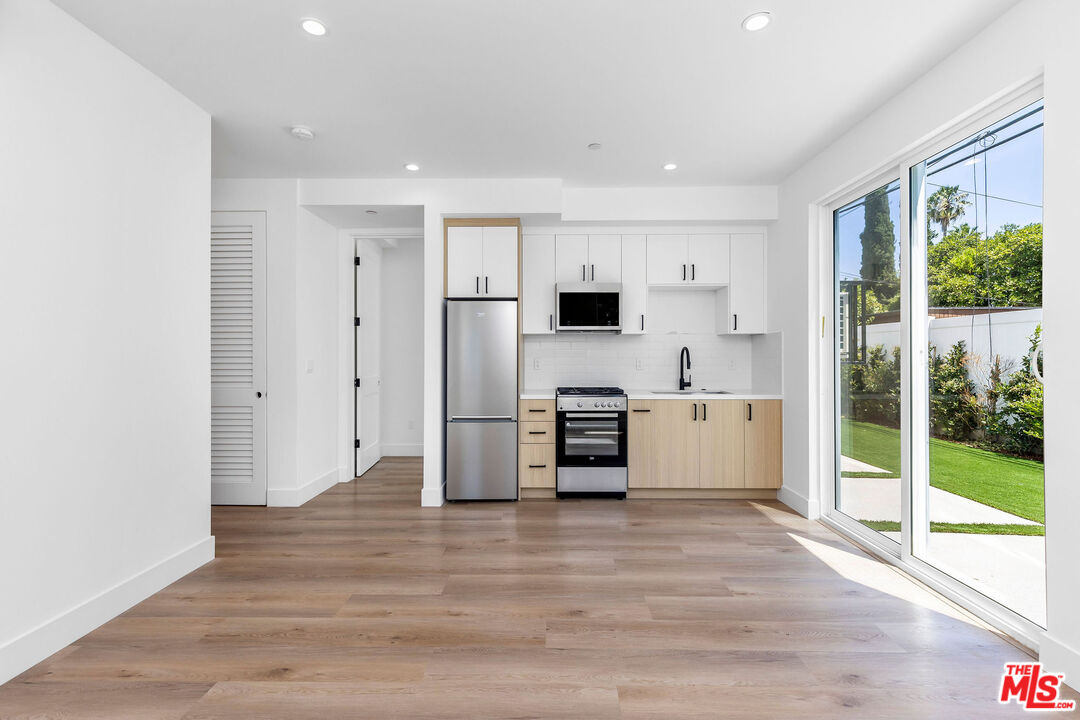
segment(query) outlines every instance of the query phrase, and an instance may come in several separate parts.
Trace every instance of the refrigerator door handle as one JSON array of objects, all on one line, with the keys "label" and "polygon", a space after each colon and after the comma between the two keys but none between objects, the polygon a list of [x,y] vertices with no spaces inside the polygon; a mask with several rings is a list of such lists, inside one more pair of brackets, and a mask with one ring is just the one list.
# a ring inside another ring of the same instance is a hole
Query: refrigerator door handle
[{"label": "refrigerator door handle", "polygon": [[468,415],[464,416],[460,415],[455,415],[450,418],[451,421],[464,420],[511,420],[514,418],[510,415]]}]

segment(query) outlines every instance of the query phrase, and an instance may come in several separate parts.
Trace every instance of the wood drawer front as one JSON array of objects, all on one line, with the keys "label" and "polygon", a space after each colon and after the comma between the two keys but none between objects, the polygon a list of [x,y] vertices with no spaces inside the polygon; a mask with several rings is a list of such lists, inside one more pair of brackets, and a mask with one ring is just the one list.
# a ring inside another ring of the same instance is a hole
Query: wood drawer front
[{"label": "wood drawer front", "polygon": [[556,484],[556,454],[554,444],[521,444],[519,448],[519,483],[521,488],[554,488]]},{"label": "wood drawer front", "polygon": [[519,422],[555,421],[555,403],[554,399],[548,400],[519,400]]},{"label": "wood drawer front", "polygon": [[519,442],[523,444],[551,444],[555,442],[555,421],[550,422],[519,422]]}]

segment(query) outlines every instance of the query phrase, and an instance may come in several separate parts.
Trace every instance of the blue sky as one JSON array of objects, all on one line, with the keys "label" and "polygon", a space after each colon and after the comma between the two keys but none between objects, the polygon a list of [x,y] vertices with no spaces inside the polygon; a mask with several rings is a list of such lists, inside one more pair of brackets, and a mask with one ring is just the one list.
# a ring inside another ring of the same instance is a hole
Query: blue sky
[{"label": "blue sky", "polygon": [[[997,133],[999,139],[984,152],[973,157],[969,147],[938,163],[943,167],[959,160],[964,161],[938,171],[932,169],[927,179],[927,195],[943,185],[958,185],[962,191],[968,192],[970,204],[963,215],[953,226],[968,223],[992,234],[1006,224],[1025,225],[1042,220],[1043,133],[1041,127],[1009,141],[1004,140],[1022,130],[1042,123],[1042,111]],[[858,207],[846,212],[841,211],[836,223],[839,246],[839,278],[855,278],[859,274],[861,262],[861,242],[858,237],[866,225],[863,209]],[[889,195],[890,209],[897,240],[897,263],[899,268],[900,227],[899,183],[894,183]],[[989,129],[1029,112],[1027,107]]]}]

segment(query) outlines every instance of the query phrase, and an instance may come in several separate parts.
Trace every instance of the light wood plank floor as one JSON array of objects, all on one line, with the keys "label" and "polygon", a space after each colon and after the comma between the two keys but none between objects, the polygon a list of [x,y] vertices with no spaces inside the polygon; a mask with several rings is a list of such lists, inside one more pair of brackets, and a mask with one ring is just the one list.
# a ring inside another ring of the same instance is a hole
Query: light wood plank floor
[{"label": "light wood plank floor", "polygon": [[215,508],[212,515],[218,558],[0,688],[0,716],[7,718],[471,718],[977,718],[1022,715],[1020,708],[995,702],[1003,663],[1028,659],[1020,651],[886,565],[873,560],[817,523],[808,522],[774,501],[544,501],[419,507],[420,461],[401,459],[382,462],[360,480],[333,489],[299,509]]}]

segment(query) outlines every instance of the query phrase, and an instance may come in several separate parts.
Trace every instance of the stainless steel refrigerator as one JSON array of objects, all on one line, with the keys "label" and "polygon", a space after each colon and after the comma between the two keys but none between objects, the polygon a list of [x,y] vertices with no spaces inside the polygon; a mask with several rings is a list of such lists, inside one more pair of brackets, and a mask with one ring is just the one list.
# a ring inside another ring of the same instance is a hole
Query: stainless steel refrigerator
[{"label": "stainless steel refrigerator", "polygon": [[516,500],[518,496],[517,471],[518,341],[516,300],[447,300],[446,305],[445,409],[446,425],[445,446],[446,494],[447,500]]}]

